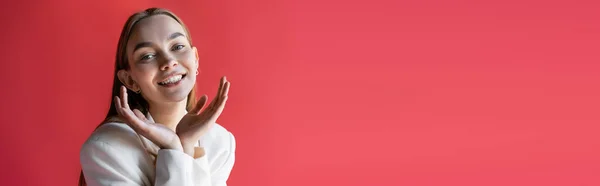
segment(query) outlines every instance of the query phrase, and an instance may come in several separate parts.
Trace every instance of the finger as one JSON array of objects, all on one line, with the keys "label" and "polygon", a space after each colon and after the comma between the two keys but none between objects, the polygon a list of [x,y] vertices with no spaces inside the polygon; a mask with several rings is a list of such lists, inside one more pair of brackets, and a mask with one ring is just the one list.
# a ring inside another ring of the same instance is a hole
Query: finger
[{"label": "finger", "polygon": [[201,97],[194,108],[190,111],[190,113],[195,115],[199,114],[199,113],[205,105],[208,98],[207,99],[207,95],[202,95]]},{"label": "finger", "polygon": [[227,96],[228,94],[231,83],[230,82],[226,82],[224,86],[224,90],[222,96]]},{"label": "finger", "polygon": [[114,99],[114,101],[117,113],[120,115],[122,115],[121,110],[122,106],[121,108],[121,101],[118,96],[115,96]]},{"label": "finger", "polygon": [[[139,118],[135,112],[139,112],[139,115],[143,116],[143,115],[139,110],[135,109],[135,111],[132,111],[128,108],[123,107],[121,99],[117,96],[115,96],[114,101],[115,99],[115,104],[117,113],[125,120],[127,125],[128,125],[136,131],[140,133],[140,134],[144,134],[148,132],[148,124],[143,121],[143,119]],[[146,119],[145,116],[142,118]]]},{"label": "finger", "polygon": [[227,95],[226,95],[221,98],[221,102],[216,105],[209,110],[211,111],[207,111],[207,115],[208,115],[210,121],[215,122],[220,116],[224,109],[226,101],[227,101],[228,97]]},{"label": "finger", "polygon": [[213,99],[209,105],[206,110],[207,111],[213,110],[214,107],[218,104],[219,100],[221,97],[221,93],[223,88],[225,77],[221,78],[221,80],[218,90],[217,94],[214,99]]},{"label": "finger", "polygon": [[119,107],[121,108],[117,108],[117,109],[120,113],[122,117],[128,121],[133,122],[137,121],[135,120],[140,120],[135,114],[132,110],[128,109],[129,108]]},{"label": "finger", "polygon": [[136,117],[143,121],[143,122],[147,122],[148,120],[145,116],[140,110],[136,109],[133,110],[133,111]]},{"label": "finger", "polygon": [[123,90],[123,86],[121,86],[120,89],[119,95],[120,105],[122,109],[124,106],[123,102],[123,98],[125,95],[124,91]]},{"label": "finger", "polygon": [[152,116],[148,111],[148,113],[147,116],[148,114],[147,118],[149,122],[154,123],[156,122],[154,121]]},{"label": "finger", "polygon": [[124,119],[126,120],[128,124],[139,125],[135,122],[137,122],[137,120],[141,120],[135,116],[135,113],[134,113],[130,110],[123,108],[121,108],[121,112]]},{"label": "finger", "polygon": [[215,109],[214,113],[211,118],[214,123],[220,116],[224,109],[226,101],[227,101],[228,97],[229,96],[224,96],[222,99],[222,101]]},{"label": "finger", "polygon": [[221,94],[219,101],[215,103],[215,106],[211,107],[211,111],[213,114],[214,116],[216,113],[217,117],[218,117],[224,108],[225,104],[226,100],[227,102],[229,88],[230,86],[230,82],[226,82],[224,85],[223,92],[222,96]]},{"label": "finger", "polygon": [[[214,99],[217,103],[218,101],[221,97],[223,90],[224,85],[226,81],[226,77],[224,75],[220,80],[220,82],[217,94]],[[214,104],[213,105],[214,107]]]},{"label": "finger", "polygon": [[[217,112],[218,111],[220,113],[222,110],[224,106],[226,101],[227,101],[228,95],[230,84],[230,82],[227,82],[224,84],[223,93],[220,98],[218,103],[215,104],[217,104],[214,109],[216,109],[213,111]],[[219,111],[217,110],[221,109],[221,111]]]},{"label": "finger", "polygon": [[223,95],[224,90],[225,86],[228,81],[227,82],[226,76],[223,76],[221,79],[221,84],[220,82],[221,88],[221,92],[219,92],[219,95]]},{"label": "finger", "polygon": [[[128,122],[125,122],[132,128],[136,131],[144,135],[145,133],[146,135],[149,131],[149,124],[143,121],[132,111],[131,110],[122,108],[123,109],[122,111],[124,119]],[[143,115],[140,111],[139,114]]]},{"label": "finger", "polygon": [[117,108],[121,108],[121,102],[118,96],[116,96],[112,99],[114,99],[115,107]]},{"label": "finger", "polygon": [[128,97],[127,90],[125,86],[122,86],[121,89],[122,105],[124,108],[129,109],[130,109],[128,103]]}]

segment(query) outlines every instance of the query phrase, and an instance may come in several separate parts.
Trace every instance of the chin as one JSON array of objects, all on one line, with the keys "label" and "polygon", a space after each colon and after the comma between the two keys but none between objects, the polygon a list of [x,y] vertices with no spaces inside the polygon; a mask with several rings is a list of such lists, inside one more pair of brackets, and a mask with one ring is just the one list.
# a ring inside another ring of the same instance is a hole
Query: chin
[{"label": "chin", "polygon": [[182,85],[178,87],[174,88],[166,89],[162,89],[160,92],[162,99],[168,102],[180,102],[186,100],[188,96],[193,88],[193,85]]},{"label": "chin", "polygon": [[172,102],[178,102],[186,100],[186,99],[191,91],[191,88],[184,88],[186,89],[181,89],[173,91],[165,92],[164,91],[163,96],[167,101]]},{"label": "chin", "polygon": [[164,95],[164,97],[165,101],[170,102],[178,102],[185,101],[189,94],[180,94],[174,95],[170,94],[172,95]]}]

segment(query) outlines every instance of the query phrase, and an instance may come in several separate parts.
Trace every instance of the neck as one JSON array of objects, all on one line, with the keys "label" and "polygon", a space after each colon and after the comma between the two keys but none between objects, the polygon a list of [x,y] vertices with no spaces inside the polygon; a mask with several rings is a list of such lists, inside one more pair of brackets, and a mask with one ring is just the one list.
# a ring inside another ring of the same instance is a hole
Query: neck
[{"label": "neck", "polygon": [[180,102],[162,103],[150,103],[149,111],[151,116],[155,122],[162,124],[175,131],[178,123],[184,116],[187,112],[186,107],[187,100],[184,100]]}]

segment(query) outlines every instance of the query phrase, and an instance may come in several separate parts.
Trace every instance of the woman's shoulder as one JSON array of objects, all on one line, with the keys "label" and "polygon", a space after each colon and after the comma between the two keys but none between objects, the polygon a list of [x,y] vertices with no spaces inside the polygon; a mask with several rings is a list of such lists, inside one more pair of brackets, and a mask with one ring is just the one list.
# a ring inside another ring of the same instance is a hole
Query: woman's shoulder
[{"label": "woman's shoulder", "polygon": [[141,145],[136,133],[126,123],[114,122],[107,122],[102,124],[97,128],[92,133],[84,143],[81,148],[79,153],[79,157],[82,168],[87,177],[91,177],[97,181],[104,179],[115,179],[110,176],[122,176],[131,179],[129,183],[139,185],[150,183],[147,175],[152,175],[153,165],[153,158],[147,154]]},{"label": "woman's shoulder", "polygon": [[88,148],[92,148],[99,145],[104,145],[119,149],[128,148],[137,148],[139,143],[137,133],[131,128],[127,124],[119,122],[106,122],[101,125],[97,128],[92,133],[84,143],[82,149]]}]

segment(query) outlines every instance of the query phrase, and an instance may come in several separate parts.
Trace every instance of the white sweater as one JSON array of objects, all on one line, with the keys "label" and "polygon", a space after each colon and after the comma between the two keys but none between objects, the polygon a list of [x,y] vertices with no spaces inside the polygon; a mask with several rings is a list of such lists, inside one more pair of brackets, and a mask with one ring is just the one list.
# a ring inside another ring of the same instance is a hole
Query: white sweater
[{"label": "white sweater", "polygon": [[196,159],[180,151],[160,148],[149,140],[142,136],[137,134],[134,130],[124,123],[113,122],[104,124],[93,132],[83,145],[80,151],[80,161],[87,186],[134,186],[149,185],[160,186],[226,186],[226,182],[233,167],[235,159],[235,151],[236,143],[233,135],[219,124],[215,124],[199,141],[196,145],[204,148],[205,155]]}]

